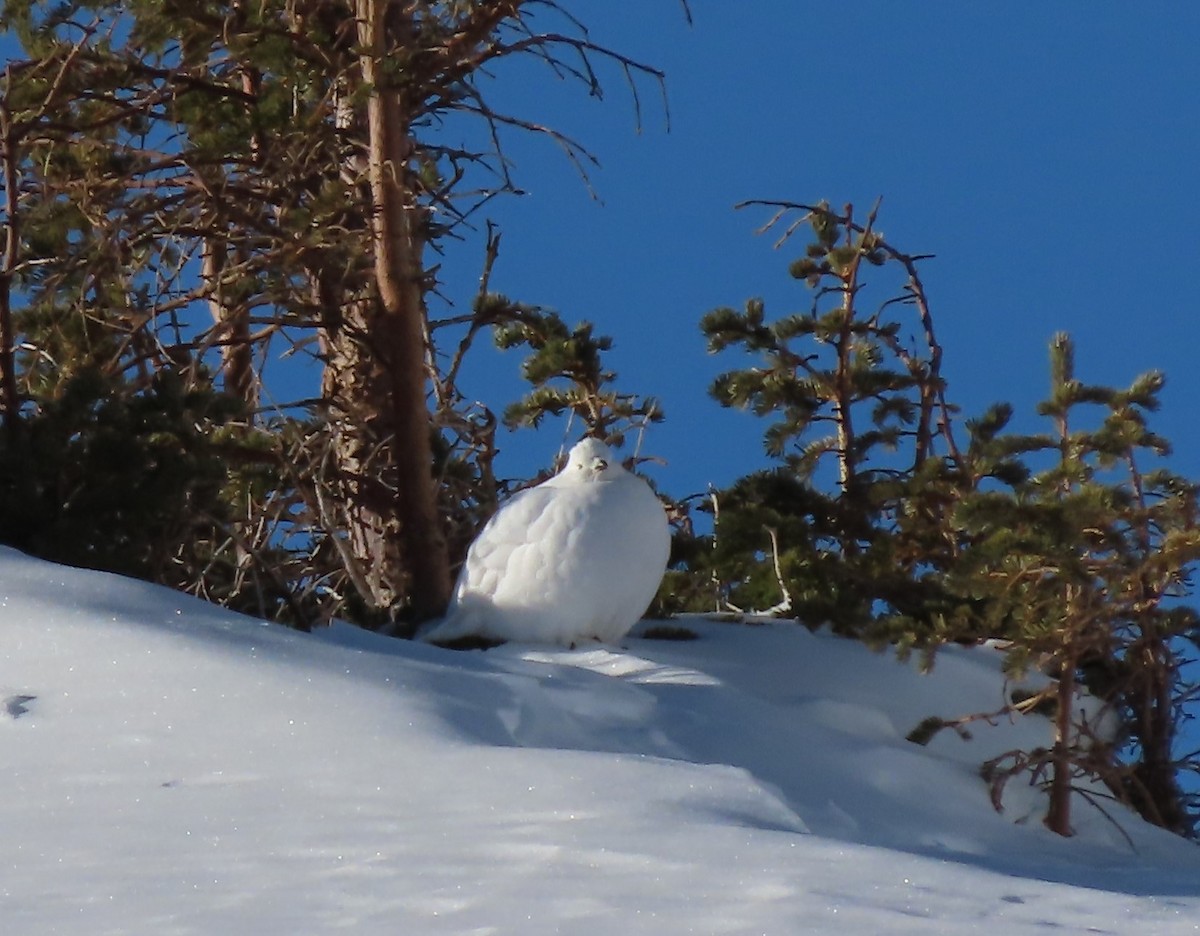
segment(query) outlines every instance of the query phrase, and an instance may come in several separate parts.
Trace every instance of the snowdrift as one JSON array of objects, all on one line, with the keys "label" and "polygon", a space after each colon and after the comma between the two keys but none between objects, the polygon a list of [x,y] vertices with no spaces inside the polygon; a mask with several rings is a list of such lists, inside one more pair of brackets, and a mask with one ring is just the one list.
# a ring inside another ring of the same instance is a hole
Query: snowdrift
[{"label": "snowdrift", "polygon": [[383,638],[344,625],[309,636],[240,617],[170,591],[104,574],[65,569],[0,549],[0,822],[4,852],[0,912],[4,933],[300,934],[305,933],[647,934],[858,933],[1184,933],[1200,925],[1200,851],[1112,805],[1109,819],[1079,802],[1076,838],[1063,840],[1042,828],[1040,794],[1014,780],[1002,815],[993,811],[977,765],[995,753],[1048,741],[1049,724],[1035,717],[972,725],[969,742],[946,730],[923,748],[904,739],[922,718],[996,709],[1005,701],[999,655],[986,649],[948,648],[928,677],[857,644],[785,624],[745,626],[688,620],[699,639],[678,643],[631,637],[622,646],[567,650],[510,645],[485,652],[457,652]]}]

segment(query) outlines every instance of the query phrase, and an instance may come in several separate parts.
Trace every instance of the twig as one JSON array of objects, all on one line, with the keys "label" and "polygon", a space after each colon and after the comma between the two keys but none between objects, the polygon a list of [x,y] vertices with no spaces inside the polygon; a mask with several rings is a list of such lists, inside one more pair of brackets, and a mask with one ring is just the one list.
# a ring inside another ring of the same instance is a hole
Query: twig
[{"label": "twig", "polygon": [[789,612],[792,608],[792,597],[785,582],[780,563],[777,531],[771,527],[766,527],[771,542],[773,567],[777,582],[783,596],[779,603],[758,613],[769,616],[777,616]]},{"label": "twig", "polygon": [[487,235],[484,265],[481,274],[468,330],[460,342],[444,379],[435,382],[438,392],[438,401],[440,406],[445,406],[455,394],[458,375],[466,354],[480,329],[492,323],[492,319],[485,314],[486,303],[489,293],[491,274],[499,253],[501,234],[495,230],[494,224],[489,220],[487,224]]}]

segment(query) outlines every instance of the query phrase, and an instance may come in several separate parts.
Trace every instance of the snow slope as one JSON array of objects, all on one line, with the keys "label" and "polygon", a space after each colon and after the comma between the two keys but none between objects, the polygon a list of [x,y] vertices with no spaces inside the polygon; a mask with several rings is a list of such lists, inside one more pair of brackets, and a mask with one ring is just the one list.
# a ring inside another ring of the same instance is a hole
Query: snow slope
[{"label": "snow slope", "polygon": [[117,577],[57,567],[0,549],[0,932],[7,934],[584,934],[743,934],[1182,933],[1200,931],[1200,851],[1113,808],[1132,844],[1108,820],[1080,804],[1077,838],[1061,840],[1042,828],[1034,794],[1015,783],[1004,816],[993,812],[975,766],[987,756],[1046,737],[1046,724],[1034,718],[978,729],[969,743],[946,731],[923,749],[903,739],[921,718],[997,707],[1004,693],[995,653],[951,649],[928,678],[852,643],[783,624],[753,627],[696,621],[701,639],[681,644],[630,638],[625,648],[562,650],[513,646],[461,654],[339,627],[312,637],[242,618],[168,591]]}]

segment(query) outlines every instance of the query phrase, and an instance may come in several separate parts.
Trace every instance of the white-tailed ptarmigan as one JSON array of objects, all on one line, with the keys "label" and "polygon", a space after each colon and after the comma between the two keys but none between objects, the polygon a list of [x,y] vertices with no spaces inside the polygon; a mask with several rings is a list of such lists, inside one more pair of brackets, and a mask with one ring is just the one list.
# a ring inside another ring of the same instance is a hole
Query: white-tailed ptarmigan
[{"label": "white-tailed ptarmigan", "polygon": [[646,482],[625,469],[605,444],[589,437],[575,445],[564,468],[552,478],[511,498],[488,522],[469,549],[444,620],[425,636],[428,641],[446,644],[473,637],[489,640],[575,645],[588,640],[615,642],[625,635],[645,611],[656,593],[668,562],[670,538],[665,510]]}]

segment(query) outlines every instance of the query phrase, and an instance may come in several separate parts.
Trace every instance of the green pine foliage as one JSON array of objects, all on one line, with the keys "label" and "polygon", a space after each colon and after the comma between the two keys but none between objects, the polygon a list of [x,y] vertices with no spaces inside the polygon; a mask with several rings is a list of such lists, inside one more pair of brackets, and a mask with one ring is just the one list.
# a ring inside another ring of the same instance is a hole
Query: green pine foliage
[{"label": "green pine foliage", "polygon": [[228,505],[222,497],[226,476],[225,459],[214,430],[238,415],[235,401],[203,389],[189,390],[180,376],[160,370],[146,390],[136,393],[94,371],[85,371],[68,380],[61,394],[27,415],[20,434],[0,447],[0,525],[6,544],[54,561],[162,581],[184,579],[176,570],[193,563],[196,540],[212,537],[208,518],[229,520]]},{"label": "green pine foliage", "polygon": [[521,365],[522,377],[532,385],[532,391],[505,409],[503,420],[507,428],[537,427],[547,415],[558,416],[568,413],[581,421],[588,434],[619,447],[624,444],[627,433],[664,420],[663,409],[655,397],[641,397],[619,391],[614,385],[618,374],[605,368],[603,356],[613,345],[611,337],[595,334],[592,322],[582,322],[571,329],[556,312],[510,302],[502,297],[491,297],[494,342],[500,349],[529,348],[529,353]]}]

